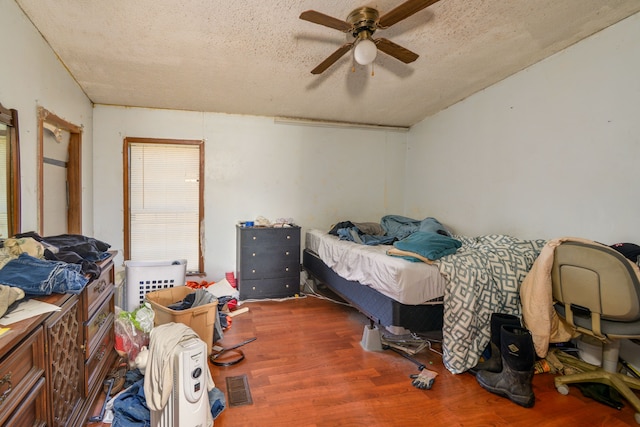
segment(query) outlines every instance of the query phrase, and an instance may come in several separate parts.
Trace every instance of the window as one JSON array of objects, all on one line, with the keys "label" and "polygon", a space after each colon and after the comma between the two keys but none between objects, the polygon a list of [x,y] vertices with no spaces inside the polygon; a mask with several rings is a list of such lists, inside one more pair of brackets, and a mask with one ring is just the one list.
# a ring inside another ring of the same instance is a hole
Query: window
[{"label": "window", "polygon": [[187,273],[204,273],[201,246],[201,231],[200,226],[204,218],[203,195],[204,141],[133,138],[124,138],[124,170],[125,242],[124,257],[128,260],[143,261],[187,259]]}]

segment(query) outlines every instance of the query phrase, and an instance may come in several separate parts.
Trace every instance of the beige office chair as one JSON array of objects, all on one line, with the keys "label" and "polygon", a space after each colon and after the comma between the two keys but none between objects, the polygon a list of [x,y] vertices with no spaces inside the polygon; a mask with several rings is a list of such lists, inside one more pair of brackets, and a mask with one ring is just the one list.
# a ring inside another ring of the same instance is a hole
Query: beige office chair
[{"label": "beige office chair", "polygon": [[580,332],[597,338],[603,342],[602,368],[585,363],[579,367],[586,372],[555,377],[555,386],[561,394],[566,395],[569,391],[567,384],[573,383],[590,382],[603,383],[615,388],[635,409],[635,421],[640,424],[640,400],[632,389],[640,390],[640,380],[618,372],[618,366],[620,339],[629,338],[640,338],[640,281],[636,272],[628,260],[615,250],[603,245],[566,241],[556,247],[551,275],[553,294],[556,310],[561,317]]}]

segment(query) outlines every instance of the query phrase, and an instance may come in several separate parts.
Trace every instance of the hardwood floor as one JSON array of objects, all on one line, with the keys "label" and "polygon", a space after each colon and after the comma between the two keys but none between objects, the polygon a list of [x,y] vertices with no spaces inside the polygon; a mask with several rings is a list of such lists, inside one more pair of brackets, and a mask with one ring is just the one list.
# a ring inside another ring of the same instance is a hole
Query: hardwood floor
[{"label": "hardwood floor", "polygon": [[620,411],[610,408],[583,396],[577,388],[571,386],[569,396],[560,395],[553,385],[553,374],[534,375],[533,385],[536,401],[534,408],[526,409],[482,389],[471,374],[452,375],[443,366],[440,355],[426,349],[414,356],[430,369],[439,373],[431,390],[419,390],[411,385],[410,374],[418,373],[417,366],[393,351],[372,352],[363,350],[360,343],[367,319],[352,308],[313,297],[305,297],[281,302],[267,301],[244,303],[250,311],[234,318],[230,329],[219,344],[228,347],[253,337],[258,339],[241,347],[247,359],[235,365],[227,367],[210,366],[216,386],[228,397],[225,378],[247,374],[253,404],[227,407],[214,422],[217,427],[323,426],[411,426],[418,425],[453,426],[636,426],[633,409],[628,404]]}]

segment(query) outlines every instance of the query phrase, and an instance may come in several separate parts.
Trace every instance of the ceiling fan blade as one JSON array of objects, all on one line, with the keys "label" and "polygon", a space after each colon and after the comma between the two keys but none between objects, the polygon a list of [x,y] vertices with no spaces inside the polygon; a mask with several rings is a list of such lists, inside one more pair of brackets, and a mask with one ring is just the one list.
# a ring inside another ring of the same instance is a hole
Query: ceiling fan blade
[{"label": "ceiling fan blade", "polygon": [[354,43],[347,43],[338,48],[338,49],[310,72],[313,74],[319,74],[326,70],[326,69],[332,65],[346,53],[350,50]]},{"label": "ceiling fan blade", "polygon": [[313,10],[309,10],[301,13],[299,18],[313,23],[329,27],[344,32],[348,32],[353,28],[350,24],[345,21],[335,18]]},{"label": "ceiling fan blade", "polygon": [[419,55],[411,51],[384,38],[379,38],[373,41],[379,50],[405,63],[410,63],[416,60],[419,56]]},{"label": "ceiling fan blade", "polygon": [[404,19],[435,3],[440,0],[408,0],[385,14],[379,18],[377,27],[382,29],[387,28]]}]

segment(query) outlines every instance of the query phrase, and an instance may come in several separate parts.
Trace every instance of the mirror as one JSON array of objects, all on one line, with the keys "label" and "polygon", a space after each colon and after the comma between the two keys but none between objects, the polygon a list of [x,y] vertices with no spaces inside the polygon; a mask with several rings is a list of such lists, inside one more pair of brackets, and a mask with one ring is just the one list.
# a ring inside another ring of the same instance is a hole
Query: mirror
[{"label": "mirror", "polygon": [[38,107],[39,161],[39,180],[38,193],[39,215],[39,235],[82,234],[82,204],[81,159],[82,127],[73,124],[61,118],[42,107]]},{"label": "mirror", "polygon": [[0,239],[4,239],[12,236],[20,232],[20,191],[19,146],[18,115],[17,110],[13,109],[7,109],[0,104],[0,157],[4,157],[0,167]]}]

